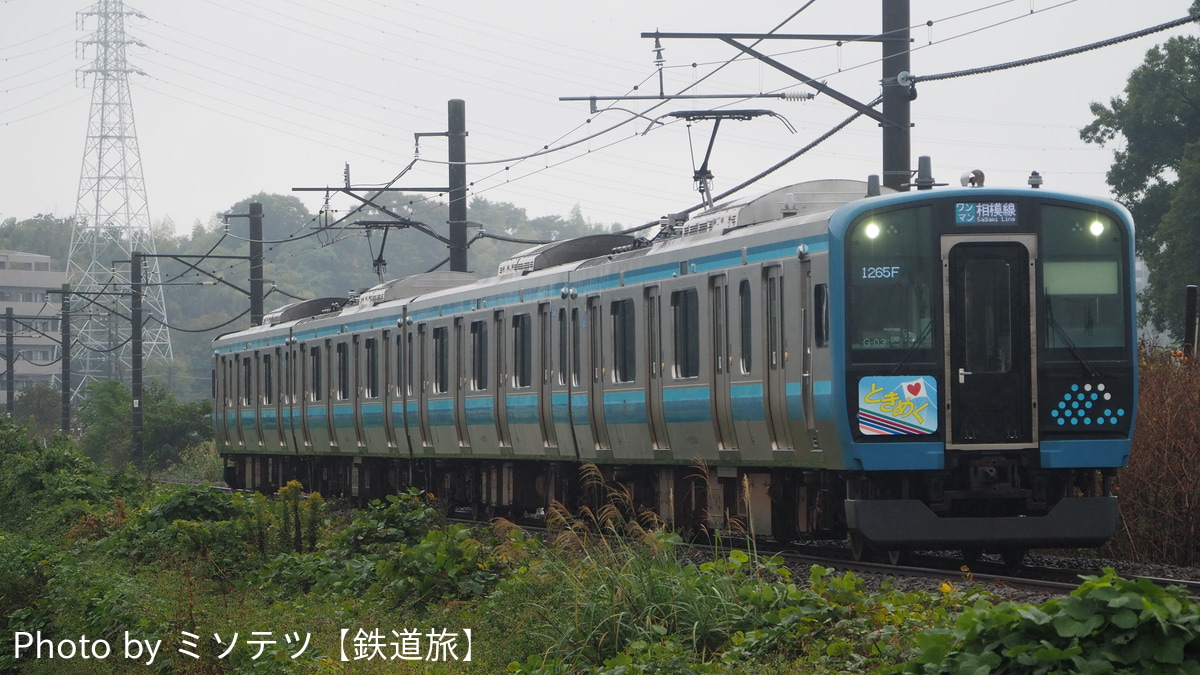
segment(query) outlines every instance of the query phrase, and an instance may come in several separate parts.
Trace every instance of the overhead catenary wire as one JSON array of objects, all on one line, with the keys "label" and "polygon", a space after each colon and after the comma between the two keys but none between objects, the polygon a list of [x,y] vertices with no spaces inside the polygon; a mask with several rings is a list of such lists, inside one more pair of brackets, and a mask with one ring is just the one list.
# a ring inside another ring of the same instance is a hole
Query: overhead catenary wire
[{"label": "overhead catenary wire", "polygon": [[1200,19],[1200,13],[1159,24],[1148,28],[1092,43],[1039,56],[994,65],[924,76],[914,76],[914,82],[938,81],[989,73],[1046,62],[1114,45],[1194,22]]}]

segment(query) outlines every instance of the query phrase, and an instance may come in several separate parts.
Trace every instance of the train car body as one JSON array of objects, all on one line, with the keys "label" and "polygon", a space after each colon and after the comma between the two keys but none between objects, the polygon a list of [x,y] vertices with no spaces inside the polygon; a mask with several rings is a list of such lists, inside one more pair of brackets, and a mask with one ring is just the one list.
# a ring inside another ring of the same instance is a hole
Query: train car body
[{"label": "train car body", "polygon": [[800,184],[669,224],[650,242],[625,235],[598,235],[529,249],[507,261],[495,277],[440,272],[389,282],[353,298],[309,301],[282,309],[258,326],[214,341],[214,421],[229,483],[267,490],[295,477],[313,489],[367,498],[415,484],[472,513],[535,517],[555,502],[578,506],[589,498],[576,479],[581,464],[595,465],[608,480],[624,485],[635,502],[684,527],[725,527],[735,517],[757,534],[782,539],[850,533],[856,542],[887,550],[946,548],[1013,550],[1044,546],[1099,545],[1115,531],[1118,517],[1110,479],[1127,462],[1136,404],[1132,220],[1116,203],[1037,189],[942,189],[869,196],[862,181],[830,180]]}]

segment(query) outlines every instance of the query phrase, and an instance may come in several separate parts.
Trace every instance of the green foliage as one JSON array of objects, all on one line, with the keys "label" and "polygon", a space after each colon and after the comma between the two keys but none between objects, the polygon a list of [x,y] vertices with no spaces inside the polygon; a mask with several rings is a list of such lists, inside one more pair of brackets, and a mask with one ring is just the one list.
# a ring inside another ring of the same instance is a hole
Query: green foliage
[{"label": "green foliage", "polygon": [[[142,468],[165,468],[180,461],[180,453],[189,447],[212,441],[211,417],[211,401],[182,403],[161,383],[152,382],[143,390],[142,445],[144,455]],[[77,420],[84,430],[82,444],[83,452],[96,461],[116,468],[132,462],[132,392],[126,385],[116,380],[99,380],[88,385],[83,389],[85,397],[78,407]]]},{"label": "green foliage", "polygon": [[92,460],[113,467],[119,467],[128,464],[132,460],[131,451],[132,425],[131,417],[132,393],[128,387],[116,380],[99,380],[86,385],[82,390],[83,398],[79,405],[76,418],[78,423],[83,429],[82,450]]},{"label": "green foliage", "polygon": [[477,538],[472,528],[460,523],[455,523],[428,532],[415,544],[401,544],[394,554],[378,560],[375,566],[375,573],[384,595],[398,605],[405,604],[419,605],[423,603],[441,599],[464,598],[481,595],[498,579],[497,566],[491,555],[491,548]]},{"label": "green foliage", "polygon": [[1130,74],[1122,97],[1113,97],[1107,105],[1092,103],[1091,110],[1096,119],[1079,132],[1085,141],[1101,145],[1121,139],[1107,177],[1118,199],[1129,207],[1137,223],[1137,252],[1149,266],[1151,290],[1142,297],[1148,303],[1147,316],[1157,327],[1169,329],[1176,337],[1182,337],[1181,300],[1184,286],[1200,278],[1200,270],[1194,256],[1185,260],[1197,219],[1192,193],[1196,179],[1196,145],[1200,140],[1200,109],[1194,104],[1200,97],[1200,38],[1181,35],[1149,50],[1142,65]]},{"label": "green foliage", "polygon": [[194,481],[216,483],[221,482],[224,477],[224,463],[214,444],[209,441],[187,447],[181,452],[177,461],[173,463],[169,463],[166,469],[158,475],[165,480]]},{"label": "green foliage", "polygon": [[922,652],[897,673],[969,673],[981,675],[1015,673],[1045,675],[1075,673],[1200,673],[1200,607],[1180,588],[1165,589],[1143,579],[1132,581],[1117,577],[1111,569],[1100,577],[1090,577],[1066,598],[1049,600],[1038,606],[1016,603],[992,604],[980,601],[960,615],[952,628],[931,630],[916,637]]},{"label": "green foliage", "polygon": [[19,390],[15,401],[14,420],[17,424],[27,428],[31,436],[38,438],[51,439],[59,432],[61,425],[61,389],[48,384],[38,383]]},{"label": "green foliage", "polygon": [[81,517],[95,510],[93,504],[107,504],[114,496],[121,499],[138,498],[143,489],[139,480],[129,473],[107,471],[76,451],[63,439],[45,445],[33,440],[7,420],[0,420],[0,504],[8,505],[0,510],[0,527],[10,531],[37,532],[45,534],[63,533]]},{"label": "green foliage", "polygon": [[345,549],[349,555],[380,553],[390,550],[397,544],[413,543],[420,540],[441,517],[421,490],[412,487],[408,492],[398,495],[388,495],[385,500],[373,500],[366,510],[357,512],[353,521],[336,538],[335,545]]},{"label": "green foliage", "polygon": [[[64,261],[68,258],[73,228],[73,216],[58,218],[50,214],[39,214],[33,217],[18,222],[15,218],[6,219],[0,226],[0,249],[33,253],[50,256],[54,261]],[[117,255],[121,252],[113,250]]]}]

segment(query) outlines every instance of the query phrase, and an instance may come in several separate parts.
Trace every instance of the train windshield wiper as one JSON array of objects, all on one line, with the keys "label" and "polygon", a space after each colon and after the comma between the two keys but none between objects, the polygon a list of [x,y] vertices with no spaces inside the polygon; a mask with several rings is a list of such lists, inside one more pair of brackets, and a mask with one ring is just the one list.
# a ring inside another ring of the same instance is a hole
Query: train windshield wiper
[{"label": "train windshield wiper", "polygon": [[1082,354],[1066,332],[1054,317],[1052,310],[1050,297],[1047,295],[1045,301],[1047,322],[1057,335],[1065,344],[1072,355],[1084,369],[1089,378],[1093,379],[1097,377],[1097,373],[1086,358]]},{"label": "train windshield wiper", "polygon": [[916,338],[903,355],[899,362],[895,366],[891,375],[898,375],[900,370],[923,343],[926,338],[931,333],[933,322],[931,319],[925,326],[922,332]]}]

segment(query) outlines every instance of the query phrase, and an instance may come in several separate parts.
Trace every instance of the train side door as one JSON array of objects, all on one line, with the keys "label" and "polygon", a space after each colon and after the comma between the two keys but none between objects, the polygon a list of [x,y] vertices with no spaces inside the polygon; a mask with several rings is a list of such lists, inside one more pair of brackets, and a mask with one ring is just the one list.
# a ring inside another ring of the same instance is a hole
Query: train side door
[{"label": "train side door", "polygon": [[470,448],[471,444],[468,427],[466,400],[467,379],[464,365],[466,361],[467,343],[464,327],[464,318],[460,316],[453,319],[453,341],[451,357],[451,373],[453,381],[450,385],[453,395],[453,414],[459,448]]},{"label": "train side door", "polygon": [[493,332],[495,337],[494,360],[494,378],[495,382],[494,415],[498,446],[502,448],[511,448],[512,445],[508,420],[507,403],[510,384],[508,380],[508,363],[506,347],[507,343],[507,327],[505,323],[505,310],[495,310],[493,317]]},{"label": "train side door", "polygon": [[786,398],[786,362],[789,358],[786,327],[784,278],[781,266],[772,266],[764,269],[763,279],[764,285],[763,302],[764,322],[762,326],[764,333],[764,370],[765,374],[764,391],[766,399],[765,405],[771,442],[773,450],[788,450],[792,448],[789,431]]},{"label": "train side door", "polygon": [[730,395],[731,378],[730,374],[733,367],[729,338],[728,283],[724,274],[710,277],[709,289],[711,316],[711,346],[712,385],[711,402],[718,450],[732,450],[737,448],[732,421],[732,407]]},{"label": "train side door", "polygon": [[1032,319],[1036,238],[1032,235],[1015,235],[999,241],[967,236],[942,237],[942,255],[944,274],[945,328],[948,343],[945,380],[950,394],[944,399],[948,432],[947,447],[984,448],[1028,447],[1036,442],[1036,346]]},{"label": "train side door", "polygon": [[590,371],[588,376],[589,384],[588,400],[590,425],[596,449],[611,449],[604,413],[604,381],[606,370],[603,354],[604,335],[603,330],[603,304],[601,296],[592,296],[587,299],[587,319],[588,347]]},{"label": "train side door", "polygon": [[645,289],[646,334],[647,348],[647,380],[646,405],[652,449],[668,449],[669,444],[663,409],[663,382],[665,363],[662,352],[662,341],[661,298],[659,286],[652,286]]},{"label": "train side door", "polygon": [[554,419],[552,390],[553,366],[553,311],[550,303],[539,303],[537,312],[538,318],[538,338],[535,343],[538,356],[535,371],[538,405],[538,416],[544,448],[557,449],[559,445]]}]

